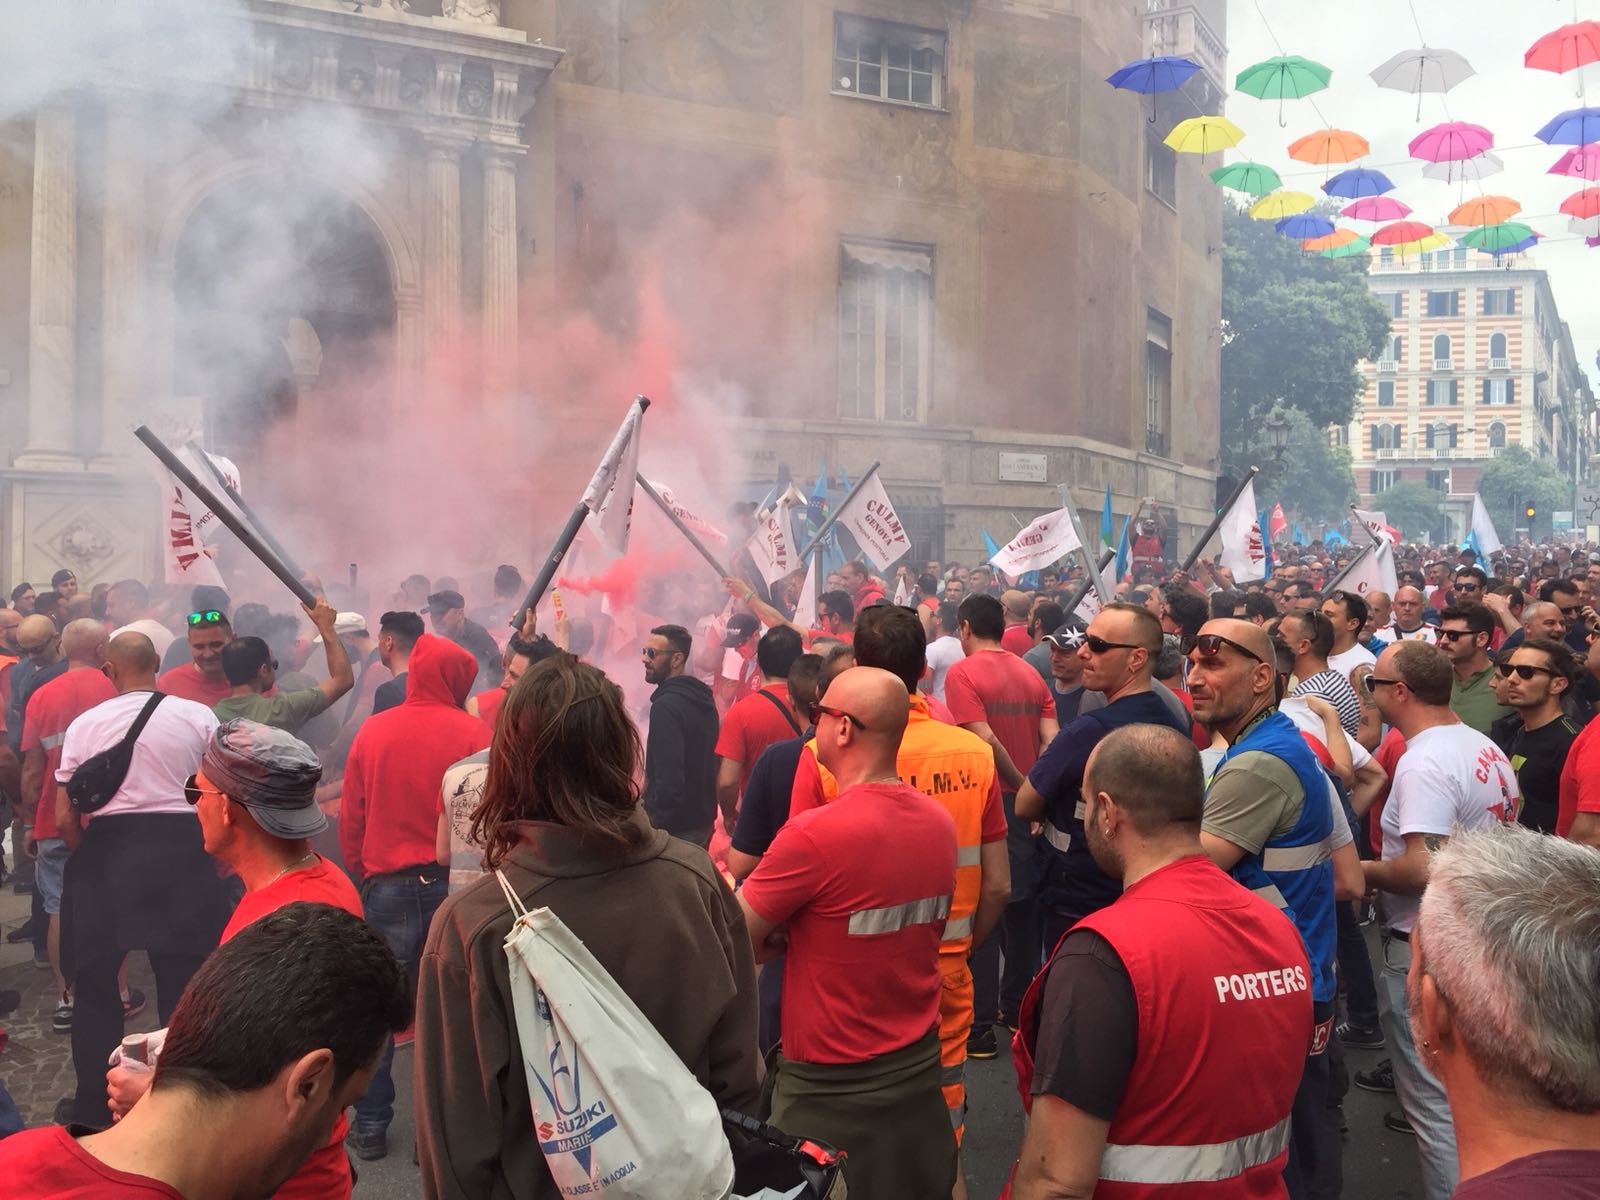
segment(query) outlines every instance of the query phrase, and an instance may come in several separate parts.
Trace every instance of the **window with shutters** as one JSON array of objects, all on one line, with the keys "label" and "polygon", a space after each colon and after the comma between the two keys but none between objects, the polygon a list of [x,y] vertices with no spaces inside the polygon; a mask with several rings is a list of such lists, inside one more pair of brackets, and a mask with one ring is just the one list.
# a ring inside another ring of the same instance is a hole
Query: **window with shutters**
[{"label": "window with shutters", "polygon": [[1400,318],[1403,314],[1403,294],[1398,292],[1378,293],[1374,296],[1384,307],[1392,318]]},{"label": "window with shutters", "polygon": [[1146,452],[1164,456],[1168,455],[1172,405],[1172,328],[1170,317],[1150,307],[1147,312],[1146,363]]},{"label": "window with shutters", "polygon": [[838,315],[839,416],[852,419],[914,422],[924,418],[930,393],[932,247],[848,241],[841,246]]},{"label": "window with shutters", "polygon": [[1448,494],[1449,489],[1450,471],[1446,469],[1429,469],[1426,473],[1426,485],[1429,489]]},{"label": "window with shutters", "polygon": [[1489,343],[1489,354],[1491,361],[1505,362],[1507,356],[1507,339],[1505,334],[1500,332],[1490,334]]},{"label": "window with shutters", "polygon": [[835,15],[835,44],[832,89],[835,93],[930,108],[942,108],[946,39],[943,32],[840,13]]},{"label": "window with shutters", "polygon": [[1482,294],[1482,315],[1513,315],[1516,311],[1516,288],[1498,288],[1496,289],[1483,289]]},{"label": "window with shutters", "polygon": [[1515,404],[1516,388],[1516,379],[1512,377],[1492,377],[1482,380],[1482,402],[1486,405],[1499,405],[1510,406]]},{"label": "window with shutters", "polygon": [[1442,406],[1458,404],[1458,381],[1454,379],[1428,379],[1426,383],[1426,396],[1425,403],[1430,406]]},{"label": "window with shutters", "polygon": [[1488,445],[1490,449],[1503,449],[1506,444],[1506,426],[1503,422],[1495,421],[1490,424],[1488,431]]},{"label": "window with shutters", "polygon": [[1370,491],[1375,496],[1395,486],[1398,481],[1398,471],[1394,469],[1375,469],[1370,472]]},{"label": "window with shutters", "polygon": [[1400,444],[1401,427],[1397,424],[1381,423],[1372,427],[1370,433],[1371,448],[1375,450],[1392,449],[1398,449]]},{"label": "window with shutters", "polygon": [[1426,315],[1432,317],[1455,316],[1459,315],[1459,291],[1427,291]]},{"label": "window with shutters", "polygon": [[1431,449],[1452,449],[1457,447],[1458,441],[1458,427],[1452,424],[1437,423],[1428,426],[1424,432],[1424,446]]},{"label": "window with shutters", "polygon": [[1395,384],[1391,381],[1379,381],[1377,403],[1381,407],[1392,407],[1395,402]]},{"label": "window with shutters", "polygon": [[1145,185],[1147,190],[1170,208],[1176,209],[1177,153],[1147,124],[1145,136]]}]

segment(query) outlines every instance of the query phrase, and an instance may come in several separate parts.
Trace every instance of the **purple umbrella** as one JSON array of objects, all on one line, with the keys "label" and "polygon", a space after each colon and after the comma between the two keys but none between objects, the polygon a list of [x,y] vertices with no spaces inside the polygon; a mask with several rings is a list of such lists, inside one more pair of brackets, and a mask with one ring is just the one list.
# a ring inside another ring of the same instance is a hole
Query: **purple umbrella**
[{"label": "purple umbrella", "polygon": [[1457,161],[1471,158],[1491,148],[1494,143],[1493,134],[1484,127],[1464,122],[1446,122],[1428,129],[1408,143],[1411,157],[1430,162]]},{"label": "purple umbrella", "polygon": [[1338,173],[1324,183],[1323,190],[1327,195],[1353,199],[1381,194],[1393,190],[1394,184],[1380,171],[1364,168],[1351,168]]},{"label": "purple umbrella", "polygon": [[1600,140],[1600,108],[1588,107],[1564,111],[1539,130],[1536,136],[1548,144],[1566,144],[1580,146]]}]

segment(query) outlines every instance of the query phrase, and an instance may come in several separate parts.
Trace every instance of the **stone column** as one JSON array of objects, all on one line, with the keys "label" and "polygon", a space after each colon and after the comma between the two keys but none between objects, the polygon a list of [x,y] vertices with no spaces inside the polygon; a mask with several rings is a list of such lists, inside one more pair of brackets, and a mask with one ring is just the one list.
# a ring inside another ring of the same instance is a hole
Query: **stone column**
[{"label": "stone column", "polygon": [[16,460],[18,468],[57,469],[82,466],[77,452],[76,341],[77,201],[76,116],[69,102],[57,102],[39,110],[35,121],[30,288],[28,415],[26,447]]},{"label": "stone column", "polygon": [[508,149],[490,148],[484,160],[482,259],[482,299],[485,388],[493,395],[515,386],[517,359],[518,316],[518,260],[516,226],[516,159]]},{"label": "stone column", "polygon": [[423,227],[423,311],[424,335],[430,357],[439,351],[458,352],[457,337],[460,322],[462,255],[460,181],[460,147],[454,144],[429,141],[427,150]]},{"label": "stone column", "polygon": [[97,451],[101,460],[126,457],[135,452],[128,426],[148,415],[143,409],[148,390],[145,362],[150,338],[145,321],[152,299],[146,274],[147,230],[143,216],[148,210],[142,154],[143,114],[133,96],[115,96],[107,106],[103,166],[104,170],[101,355],[102,360],[100,430]]}]

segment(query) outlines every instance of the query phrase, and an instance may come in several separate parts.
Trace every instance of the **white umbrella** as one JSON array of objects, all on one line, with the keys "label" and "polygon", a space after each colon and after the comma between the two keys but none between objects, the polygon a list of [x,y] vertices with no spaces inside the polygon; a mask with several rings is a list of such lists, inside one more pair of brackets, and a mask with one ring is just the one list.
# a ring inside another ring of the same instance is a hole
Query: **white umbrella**
[{"label": "white umbrella", "polygon": [[1600,216],[1592,218],[1569,218],[1567,226],[1569,232],[1589,237],[1600,236]]},{"label": "white umbrella", "polygon": [[1492,152],[1487,151],[1469,159],[1431,163],[1423,168],[1423,175],[1427,178],[1449,182],[1461,180],[1476,181],[1504,170],[1504,162]]},{"label": "white umbrella", "polygon": [[1419,121],[1422,93],[1445,93],[1475,73],[1469,62],[1456,51],[1424,48],[1399,52],[1369,74],[1379,87],[1417,94],[1417,117]]}]

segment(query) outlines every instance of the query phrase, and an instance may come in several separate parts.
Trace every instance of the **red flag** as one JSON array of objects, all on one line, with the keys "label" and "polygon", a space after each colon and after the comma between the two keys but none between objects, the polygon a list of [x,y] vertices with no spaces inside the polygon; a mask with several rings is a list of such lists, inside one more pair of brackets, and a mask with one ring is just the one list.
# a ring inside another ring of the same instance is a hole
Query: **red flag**
[{"label": "red flag", "polygon": [[1277,543],[1280,535],[1288,529],[1288,523],[1281,506],[1281,502],[1275,504],[1269,518],[1269,541]]}]

